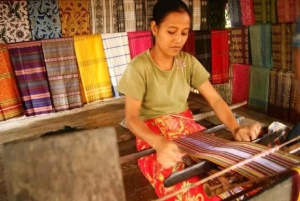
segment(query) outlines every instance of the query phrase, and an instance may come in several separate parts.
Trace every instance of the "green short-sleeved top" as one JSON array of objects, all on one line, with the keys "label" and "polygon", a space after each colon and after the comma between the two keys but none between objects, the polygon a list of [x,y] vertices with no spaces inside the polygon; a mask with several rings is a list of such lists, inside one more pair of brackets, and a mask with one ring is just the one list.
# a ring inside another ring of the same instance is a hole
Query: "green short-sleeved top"
[{"label": "green short-sleeved top", "polygon": [[141,120],[148,120],[162,115],[178,113],[185,111],[188,107],[187,101],[191,87],[197,88],[207,81],[210,75],[209,74],[196,58],[189,54],[181,51],[178,56],[175,56],[173,68],[168,71],[163,71],[155,64],[150,56],[149,49],[136,57],[129,63],[123,75],[122,76],[117,89],[119,92],[138,100],[142,102],[140,113]]}]

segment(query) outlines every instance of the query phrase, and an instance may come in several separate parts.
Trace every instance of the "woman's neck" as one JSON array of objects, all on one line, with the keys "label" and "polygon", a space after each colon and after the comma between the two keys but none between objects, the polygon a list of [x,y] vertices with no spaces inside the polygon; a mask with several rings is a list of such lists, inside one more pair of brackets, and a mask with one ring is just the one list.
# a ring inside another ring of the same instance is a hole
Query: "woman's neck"
[{"label": "woman's neck", "polygon": [[154,47],[150,49],[150,55],[155,64],[163,71],[167,71],[171,70],[173,66],[174,58],[173,56],[169,56],[163,53],[158,47],[154,46]]}]

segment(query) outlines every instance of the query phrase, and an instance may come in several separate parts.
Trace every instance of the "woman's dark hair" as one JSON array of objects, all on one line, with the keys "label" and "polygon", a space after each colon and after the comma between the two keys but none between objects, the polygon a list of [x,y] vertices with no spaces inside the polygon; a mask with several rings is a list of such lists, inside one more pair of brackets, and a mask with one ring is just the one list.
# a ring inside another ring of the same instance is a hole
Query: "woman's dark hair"
[{"label": "woman's dark hair", "polygon": [[174,12],[179,12],[183,13],[186,12],[190,17],[190,19],[192,19],[191,14],[187,5],[181,0],[158,0],[153,9],[153,16],[152,21],[156,21],[156,25],[160,25],[160,24],[169,13]]}]

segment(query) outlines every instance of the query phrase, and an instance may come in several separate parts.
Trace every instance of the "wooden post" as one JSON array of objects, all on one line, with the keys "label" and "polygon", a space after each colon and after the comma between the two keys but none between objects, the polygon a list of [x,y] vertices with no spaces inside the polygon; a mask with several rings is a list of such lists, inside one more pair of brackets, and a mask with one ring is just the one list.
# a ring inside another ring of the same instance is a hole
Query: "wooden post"
[{"label": "wooden post", "polygon": [[119,155],[116,134],[114,128],[103,128],[99,129],[82,131],[66,134],[45,137],[28,141],[21,141],[4,145],[3,149],[5,177],[8,191],[8,201],[14,201],[28,200],[83,201],[125,201],[125,196],[122,175],[119,160]]}]

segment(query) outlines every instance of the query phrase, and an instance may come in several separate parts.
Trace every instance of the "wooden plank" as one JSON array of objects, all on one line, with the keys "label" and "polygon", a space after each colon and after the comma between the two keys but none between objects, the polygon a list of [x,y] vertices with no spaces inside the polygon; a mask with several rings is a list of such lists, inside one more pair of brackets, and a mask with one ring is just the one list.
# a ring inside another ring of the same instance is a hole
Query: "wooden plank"
[{"label": "wooden plank", "polygon": [[119,160],[117,141],[114,128],[103,128],[101,129],[89,130],[66,134],[46,137],[38,139],[5,144],[3,148],[4,164],[5,176],[8,189],[8,201],[33,200],[50,200],[63,201],[67,200],[78,201],[88,200],[107,201],[125,201],[125,196],[122,175]]}]

